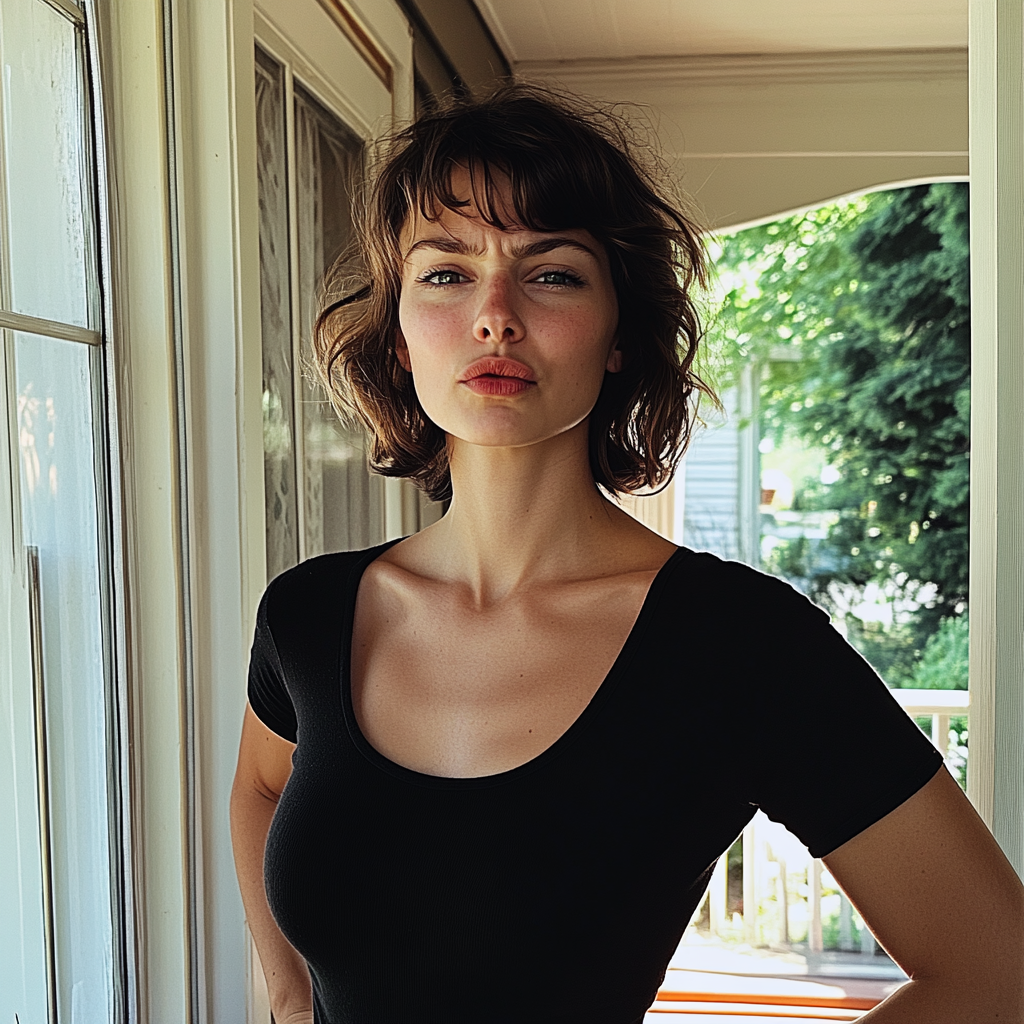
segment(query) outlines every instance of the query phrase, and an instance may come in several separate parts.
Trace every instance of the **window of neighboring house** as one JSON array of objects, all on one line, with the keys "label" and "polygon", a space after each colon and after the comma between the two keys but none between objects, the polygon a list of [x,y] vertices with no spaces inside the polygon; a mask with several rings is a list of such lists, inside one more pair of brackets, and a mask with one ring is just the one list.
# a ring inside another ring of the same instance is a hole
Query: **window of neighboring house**
[{"label": "window of neighboring house", "polygon": [[111,660],[110,607],[110,535],[103,347],[96,221],[97,202],[84,11],[72,0],[2,0],[0,15],[0,325],[5,373],[0,392],[8,439],[0,454],[9,464],[10,501],[1,510],[4,552],[0,553],[0,596],[4,652],[0,657],[0,907],[0,1019],[7,1021],[115,1022],[123,1020],[122,982],[124,951],[120,906],[117,716]]}]

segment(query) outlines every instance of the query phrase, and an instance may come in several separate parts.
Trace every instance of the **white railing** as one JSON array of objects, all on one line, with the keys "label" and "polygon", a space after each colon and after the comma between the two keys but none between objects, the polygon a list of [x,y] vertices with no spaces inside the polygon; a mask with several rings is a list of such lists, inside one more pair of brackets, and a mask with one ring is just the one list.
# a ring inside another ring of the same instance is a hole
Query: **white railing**
[{"label": "white railing", "polygon": [[[823,951],[823,887],[836,889],[820,860],[813,859],[796,838],[759,813],[743,831],[743,914],[728,916],[726,856],[721,857],[710,880],[707,896],[711,934],[754,945],[791,943],[791,930],[802,937],[806,921],[806,941],[809,952]],[[945,758],[951,754],[949,740],[951,718],[969,715],[969,692],[964,690],[894,689],[891,693],[908,715],[915,719],[931,717],[931,740]],[[853,951],[856,947],[854,920],[856,916],[847,898],[839,891],[839,948]],[[859,951],[869,955],[875,951],[875,941],[867,927],[860,927]],[[774,904],[773,923],[766,924],[766,908]]]},{"label": "white railing", "polygon": [[909,715],[914,718],[930,716],[932,721],[931,730],[932,741],[944,756],[948,755],[950,722],[951,717],[969,715],[969,690],[894,689],[889,691]]}]

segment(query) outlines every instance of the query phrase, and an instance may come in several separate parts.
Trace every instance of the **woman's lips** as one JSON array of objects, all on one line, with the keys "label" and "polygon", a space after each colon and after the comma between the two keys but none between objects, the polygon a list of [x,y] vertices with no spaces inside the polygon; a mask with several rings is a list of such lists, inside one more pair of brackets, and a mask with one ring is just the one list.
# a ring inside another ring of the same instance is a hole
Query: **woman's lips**
[{"label": "woman's lips", "polygon": [[484,395],[507,396],[515,395],[535,386],[534,382],[528,381],[521,378],[485,374],[474,377],[464,381],[464,385],[476,393]]},{"label": "woman's lips", "polygon": [[517,394],[536,385],[532,370],[526,365],[508,357],[487,356],[477,360],[465,369],[460,379],[463,384],[476,393],[489,395],[506,396]]}]

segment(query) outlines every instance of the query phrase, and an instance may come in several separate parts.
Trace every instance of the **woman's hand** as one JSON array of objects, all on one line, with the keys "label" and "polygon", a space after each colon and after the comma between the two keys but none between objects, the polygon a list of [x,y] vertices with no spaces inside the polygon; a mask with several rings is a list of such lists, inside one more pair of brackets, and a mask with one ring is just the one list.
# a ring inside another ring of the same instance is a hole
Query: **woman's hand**
[{"label": "woman's hand", "polygon": [[937,1024],[1003,1024],[1024,1019],[1024,886],[984,823],[948,772],[941,768],[933,779],[905,803],[824,858],[827,867],[893,960],[907,973],[911,981],[861,1019],[866,1024]]},{"label": "woman's hand", "polygon": [[292,1013],[285,1017],[279,1017],[275,1015],[273,1019],[274,1024],[313,1024],[313,1017],[312,1010],[303,1010]]}]

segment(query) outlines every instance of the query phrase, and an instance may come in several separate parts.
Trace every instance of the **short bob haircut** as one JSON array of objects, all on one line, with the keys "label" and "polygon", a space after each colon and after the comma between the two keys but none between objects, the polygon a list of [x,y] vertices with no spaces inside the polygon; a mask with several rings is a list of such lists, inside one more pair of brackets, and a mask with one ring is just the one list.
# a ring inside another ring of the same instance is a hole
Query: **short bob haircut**
[{"label": "short bob haircut", "polygon": [[[453,168],[469,168],[474,202],[483,220],[502,231],[516,225],[535,231],[586,229],[606,248],[619,307],[618,342],[624,359],[620,373],[607,373],[589,421],[589,462],[596,483],[612,494],[656,489],[669,483],[690,438],[701,394],[718,401],[693,368],[702,331],[691,288],[707,284],[707,260],[699,230],[672,189],[652,146],[620,115],[532,85],[504,84],[483,99],[452,98],[381,143],[377,164],[357,201],[355,242],[328,276],[328,300],[313,327],[315,367],[341,417],[361,422],[370,431],[369,465],[382,475],[412,478],[434,501],[451,497],[447,437],[425,414],[417,398],[411,374],[402,368],[395,353],[403,262],[399,239],[408,218],[416,212],[435,221],[443,208],[462,212],[471,202],[452,193]],[[510,187],[512,211],[502,209],[501,189]]]}]

